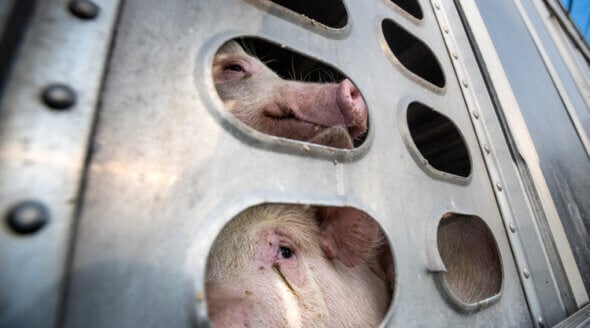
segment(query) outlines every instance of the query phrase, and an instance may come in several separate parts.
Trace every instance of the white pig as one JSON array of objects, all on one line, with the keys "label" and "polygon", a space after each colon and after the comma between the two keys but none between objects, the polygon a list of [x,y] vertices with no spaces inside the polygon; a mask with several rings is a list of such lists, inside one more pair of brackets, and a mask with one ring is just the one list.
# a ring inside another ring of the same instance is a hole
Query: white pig
[{"label": "white pig", "polygon": [[249,208],[240,214],[224,227],[214,244],[209,255],[206,278],[206,291],[209,316],[215,327],[374,327],[383,319],[392,298],[388,280],[383,278],[386,271],[391,269],[382,266],[383,248],[386,243],[377,223],[360,212],[349,208],[324,210],[325,219],[319,218],[315,209],[301,206],[277,205],[269,204]]},{"label": "white pig", "polygon": [[367,110],[364,100],[354,85],[347,78],[339,83],[309,83],[283,80],[259,60],[247,54],[237,42],[231,41],[221,47],[214,58],[213,76],[216,89],[226,108],[248,126],[267,134],[341,148],[352,148],[354,139],[364,134],[367,129]]},{"label": "white pig", "polygon": [[[371,327],[380,322],[389,304],[394,277],[391,253],[377,224],[360,212],[349,208],[330,208],[306,209],[297,206],[263,205],[245,211],[223,229],[210,254],[207,272],[207,296],[210,317],[217,327],[249,326],[254,327]],[[285,81],[254,57],[247,54],[237,42],[231,41],[223,45],[214,58],[213,75],[216,88],[227,109],[247,125],[266,134],[346,149],[353,148],[353,141],[367,131],[367,108],[358,90],[349,80],[326,84]],[[438,248],[446,267],[445,280],[454,296],[466,303],[477,302],[495,294],[501,289],[502,271],[495,242],[484,222],[455,217],[449,214],[444,217],[438,232]]]}]

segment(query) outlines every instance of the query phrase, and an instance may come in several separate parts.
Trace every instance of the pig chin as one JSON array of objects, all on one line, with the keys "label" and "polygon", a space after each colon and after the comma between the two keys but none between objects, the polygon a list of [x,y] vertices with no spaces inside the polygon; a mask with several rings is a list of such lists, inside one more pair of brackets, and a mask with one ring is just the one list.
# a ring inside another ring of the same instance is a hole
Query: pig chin
[{"label": "pig chin", "polygon": [[[258,268],[254,271],[248,271],[246,275],[235,277],[221,284],[208,284],[207,289],[210,319],[216,328],[235,327],[287,327],[294,328],[315,327],[319,328],[336,327],[376,327],[387,310],[389,298],[386,285],[365,266],[359,266],[351,269],[340,263],[330,264],[315,262],[309,264],[319,270],[321,274],[306,269],[306,283],[300,286],[294,284],[290,288],[283,279],[271,269],[262,271]],[[365,301],[358,303],[357,298]]]},{"label": "pig chin", "polygon": [[[285,285],[281,278],[275,277],[275,279],[264,279],[258,282],[255,278],[243,279],[237,278],[223,285],[211,284],[207,285],[208,301],[211,306],[209,310],[210,319],[216,328],[237,327],[288,327],[292,328],[315,327],[327,327],[325,320],[328,316],[325,306],[306,300],[311,295],[296,294]],[[253,273],[251,277],[262,278]],[[243,288],[235,288],[236,284]]]},{"label": "pig chin", "polygon": [[295,118],[273,119],[268,120],[268,117],[266,117],[265,123],[252,126],[255,129],[270,135],[312,143],[342,149],[353,149],[353,140],[364,133],[364,128],[355,126],[353,127],[347,127],[343,124],[341,125],[327,126]]}]

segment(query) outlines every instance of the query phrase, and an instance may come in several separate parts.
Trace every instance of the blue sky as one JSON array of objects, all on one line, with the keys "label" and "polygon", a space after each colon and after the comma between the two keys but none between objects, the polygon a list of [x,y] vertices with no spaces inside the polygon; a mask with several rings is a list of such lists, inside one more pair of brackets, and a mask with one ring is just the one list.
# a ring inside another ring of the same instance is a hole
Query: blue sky
[{"label": "blue sky", "polygon": [[590,43],[590,0],[561,0],[562,5],[567,9],[571,4],[571,11],[570,16],[580,31],[585,37],[587,42]]}]

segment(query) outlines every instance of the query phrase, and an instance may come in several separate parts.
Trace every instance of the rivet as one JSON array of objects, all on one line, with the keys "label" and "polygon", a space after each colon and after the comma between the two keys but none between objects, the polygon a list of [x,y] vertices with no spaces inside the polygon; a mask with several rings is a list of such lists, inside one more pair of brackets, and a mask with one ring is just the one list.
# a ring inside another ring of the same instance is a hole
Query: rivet
[{"label": "rivet", "polygon": [[195,297],[196,301],[201,302],[204,300],[204,293],[202,291],[198,291],[195,295]]},{"label": "rivet", "polygon": [[502,189],[503,189],[501,184],[499,183],[501,182],[496,182],[496,187],[498,191],[502,191]]},{"label": "rivet", "polygon": [[449,33],[449,28],[445,26],[444,25],[443,30],[445,33]]},{"label": "rivet", "polygon": [[484,147],[484,151],[489,154],[491,151],[490,147],[488,146],[490,145],[485,144]]},{"label": "rivet", "polygon": [[76,101],[76,94],[74,90],[70,87],[64,84],[56,84],[58,83],[47,86],[42,92],[42,98],[44,103],[48,106],[52,108],[61,110],[66,109],[74,105]]},{"label": "rivet", "polygon": [[526,279],[530,278],[530,273],[527,268],[523,268],[523,274]]},{"label": "rivet", "polygon": [[439,3],[435,3],[435,5],[434,5],[436,9],[440,9],[440,4]]},{"label": "rivet", "polygon": [[100,9],[94,2],[87,0],[73,0],[69,2],[68,7],[71,13],[78,17],[82,19],[93,19],[97,17],[99,13]]},{"label": "rivet", "polygon": [[452,55],[454,59],[458,59],[459,57],[458,53],[453,51],[452,54]]},{"label": "rivet", "polygon": [[511,222],[509,224],[509,228],[512,233],[515,233],[516,232],[516,228],[514,224]]},{"label": "rivet", "polygon": [[543,318],[539,316],[537,319],[537,322],[540,328],[544,328],[545,326],[545,324]]},{"label": "rivet", "polygon": [[462,84],[466,89],[468,86],[468,84],[466,80],[462,80]]},{"label": "rivet", "polygon": [[479,113],[477,111],[473,111],[473,115],[475,119],[479,119]]},{"label": "rivet", "polygon": [[8,225],[12,228],[14,232],[21,234],[29,234],[37,232],[39,230],[49,222],[49,210],[40,202],[28,200],[19,203],[10,208],[7,214],[7,219]]}]

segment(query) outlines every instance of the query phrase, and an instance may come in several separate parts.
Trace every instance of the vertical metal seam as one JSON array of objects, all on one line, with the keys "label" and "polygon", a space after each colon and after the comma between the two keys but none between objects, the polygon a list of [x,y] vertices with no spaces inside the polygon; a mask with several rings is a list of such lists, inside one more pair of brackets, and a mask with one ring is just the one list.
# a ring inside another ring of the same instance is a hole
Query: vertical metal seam
[{"label": "vertical metal seam", "polygon": [[590,107],[590,85],[586,76],[581,71],[585,68],[580,65],[583,64],[589,64],[585,61],[581,62],[574,52],[578,52],[583,58],[583,53],[578,50],[580,49],[575,49],[575,43],[567,37],[567,33],[564,28],[560,23],[558,18],[548,4],[541,0],[533,0],[532,2],[536,9],[539,13],[554,43],[565,63],[574,81],[578,86],[578,88],[587,107]]},{"label": "vertical metal seam", "polygon": [[83,166],[80,175],[79,183],[77,191],[77,202],[74,207],[68,239],[68,246],[63,268],[64,276],[56,309],[55,327],[63,327],[65,322],[67,311],[67,298],[70,285],[70,275],[74,260],[75,252],[75,247],[77,240],[78,225],[80,221],[84,198],[84,192],[86,188],[87,177],[94,146],[94,140],[97,128],[100,109],[102,104],[101,99],[105,86],[105,82],[109,71],[109,62],[112,54],[116,39],[117,26],[120,21],[124,0],[117,0],[115,11],[116,16],[112,22],[111,31],[109,35],[110,39],[107,44],[106,58],[103,64],[102,70],[92,117],[92,123],[89,130]]},{"label": "vertical metal seam", "polygon": [[573,23],[564,13],[562,9],[559,4],[555,4],[552,0],[540,0],[545,3],[552,13],[557,19],[567,35],[571,38],[573,42],[583,55],[586,60],[590,62],[590,49],[587,44],[584,40],[581,34],[573,24]]},{"label": "vertical metal seam", "polygon": [[514,221],[514,216],[510,202],[502,187],[502,175],[499,170],[498,160],[494,152],[488,153],[481,145],[489,145],[490,136],[483,122],[484,120],[482,111],[474,93],[474,89],[466,86],[473,85],[460,58],[464,57],[452,36],[453,32],[443,9],[437,8],[438,0],[431,0],[438,23],[440,27],[445,26],[449,31],[449,33],[441,33],[448,51],[455,59],[451,61],[458,80],[463,82],[460,88],[466,104],[467,109],[474,108],[474,112],[469,115],[472,124],[480,146],[480,150],[491,182],[494,186],[493,190],[496,198],[506,234],[511,245],[512,252],[516,263],[519,276],[531,312],[531,316],[536,327],[540,327],[536,319],[542,316],[542,308],[532,280],[524,274],[529,266],[524,251],[524,247],[518,233],[507,233],[510,231]]},{"label": "vertical metal seam", "polygon": [[520,0],[514,0],[517,9],[543,61],[549,73],[570,118],[586,152],[586,154],[590,159],[590,141],[587,136],[570,99],[557,72],[548,55],[546,50],[537,33],[529,17]]},{"label": "vertical metal seam", "polygon": [[[583,146],[586,151],[586,155],[590,157],[590,141],[584,130],[572,104],[550,59],[533,25],[520,0],[514,0],[517,9],[540,55],[549,73],[567,111]],[[588,296],[585,290],[584,285],[579,274],[574,273],[565,266],[565,271],[577,304],[580,305],[588,302]],[[572,258],[574,266],[577,263]]]}]

